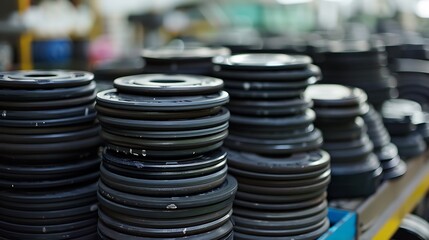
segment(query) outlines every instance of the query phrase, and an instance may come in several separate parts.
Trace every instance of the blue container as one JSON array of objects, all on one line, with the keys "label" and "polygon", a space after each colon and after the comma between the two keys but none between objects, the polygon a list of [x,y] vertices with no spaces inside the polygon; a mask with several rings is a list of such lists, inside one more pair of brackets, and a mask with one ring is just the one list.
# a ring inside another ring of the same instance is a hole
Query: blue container
[{"label": "blue container", "polygon": [[71,58],[72,54],[72,42],[68,39],[50,39],[48,40],[37,40],[33,41],[32,46],[32,50],[33,62],[37,64],[38,63],[57,64],[61,64],[69,62]]},{"label": "blue container", "polygon": [[330,221],[331,225],[330,229],[323,235],[318,240],[352,240],[356,239],[357,233],[356,229],[357,227],[357,217],[356,213],[338,209],[333,208],[329,208],[328,216]]}]

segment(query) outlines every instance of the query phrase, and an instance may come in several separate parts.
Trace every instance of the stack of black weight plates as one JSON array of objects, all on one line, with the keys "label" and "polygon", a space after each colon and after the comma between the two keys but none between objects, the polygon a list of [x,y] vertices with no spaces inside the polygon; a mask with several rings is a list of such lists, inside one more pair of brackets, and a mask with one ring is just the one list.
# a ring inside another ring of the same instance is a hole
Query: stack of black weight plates
[{"label": "stack of black weight plates", "polygon": [[0,223],[0,239],[95,239],[96,235],[97,212],[96,185],[100,161],[97,155],[100,142],[94,107],[95,95],[95,85],[92,74],[85,72],[57,71],[19,71],[0,73]]},{"label": "stack of black weight plates", "polygon": [[238,184],[234,178],[227,175],[226,153],[220,148],[228,132],[229,111],[221,106],[228,102],[229,98],[228,94],[222,90],[223,80],[201,76],[147,74],[120,78],[113,81],[116,88],[98,93],[97,102],[98,117],[102,127],[102,136],[105,141],[98,196],[100,204],[98,228],[100,239],[232,239],[233,224],[230,220],[233,201]]},{"label": "stack of black weight plates", "polygon": [[425,111],[429,111],[429,60],[405,59],[401,59],[397,59],[397,67],[396,71],[398,82],[398,89],[400,98],[409,99],[418,102],[422,106]]},{"label": "stack of black weight plates", "polygon": [[328,194],[329,198],[342,198],[365,197],[370,195],[375,192],[381,180],[382,168],[377,157],[373,152],[373,145],[366,132],[366,126],[361,116],[368,112],[367,96],[363,91],[357,88],[352,88],[339,85],[322,84],[312,86],[306,90],[306,95],[312,99],[314,103],[314,108],[317,117],[316,126],[322,131],[324,139],[323,149],[327,151],[331,157],[331,172],[332,180],[328,190]]},{"label": "stack of black weight plates", "polygon": [[[427,145],[425,141],[426,134],[425,130],[427,129],[427,119],[418,103],[410,100],[400,99],[393,99],[384,103],[382,109],[382,114],[384,123],[392,138],[392,142],[398,147],[399,155],[406,160],[422,154],[426,149]],[[419,125],[423,125],[423,132],[419,130]]]},{"label": "stack of black weight plates", "polygon": [[307,86],[315,82],[319,73],[317,67],[311,65],[311,59],[305,56],[292,56],[280,54],[243,54],[215,60],[215,74],[225,79],[225,85],[231,96],[231,100],[228,106],[232,114],[230,121],[230,134],[225,143],[228,153],[229,172],[237,178],[239,187],[234,205],[235,239],[315,239],[327,231],[329,224],[327,217],[326,190],[330,180],[329,155],[319,149],[322,143],[321,133],[312,125],[315,115],[310,108],[313,103],[302,95]]},{"label": "stack of black weight plates", "polygon": [[144,71],[146,73],[182,74],[211,75],[212,71],[212,59],[217,56],[222,56],[229,55],[230,51],[226,48],[214,48],[191,46],[180,47],[170,46],[154,49],[143,49],[142,56],[145,62]]},{"label": "stack of black weight plates", "polygon": [[387,58],[385,49],[377,44],[366,41],[328,41],[320,46],[315,50],[319,52],[315,54],[315,62],[322,69],[323,75],[323,83],[339,84],[363,89],[368,95],[368,101],[378,109],[384,101],[397,96],[396,84],[396,79],[391,75],[387,66]]},{"label": "stack of black weight plates", "polygon": [[407,168],[405,163],[398,154],[398,150],[395,144],[391,143],[390,135],[383,123],[383,120],[380,114],[371,106],[370,106],[368,111],[363,117],[365,123],[367,128],[367,133],[374,146],[374,152],[377,156],[381,163],[383,168],[383,180],[393,179],[397,178],[405,174]]}]

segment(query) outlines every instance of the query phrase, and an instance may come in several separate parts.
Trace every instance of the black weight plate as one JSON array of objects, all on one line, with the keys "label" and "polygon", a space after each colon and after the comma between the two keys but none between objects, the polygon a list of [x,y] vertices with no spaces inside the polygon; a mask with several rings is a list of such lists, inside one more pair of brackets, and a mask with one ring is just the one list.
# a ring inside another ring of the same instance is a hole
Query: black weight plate
[{"label": "black weight plate", "polygon": [[54,127],[71,125],[75,125],[85,123],[93,122],[96,118],[96,114],[97,113],[93,112],[86,115],[79,116],[75,117],[62,118],[56,119],[49,119],[27,120],[12,120],[0,119],[0,126],[9,127],[32,128],[37,127],[41,128],[48,127]]},{"label": "black weight plate", "polygon": [[70,162],[90,157],[96,155],[98,151],[98,147],[93,147],[88,149],[82,149],[78,152],[57,153],[37,154],[30,154],[32,153],[24,154],[20,154],[16,153],[12,155],[6,153],[4,154],[0,153],[0,158],[3,162],[8,163],[30,164],[33,165],[56,164],[60,161],[63,162]]},{"label": "black weight plate", "polygon": [[305,88],[310,85],[314,84],[320,80],[316,77],[310,77],[307,79],[292,81],[276,82],[266,81],[268,80],[262,81],[249,81],[245,79],[241,80],[234,79],[223,79],[224,81],[225,87],[227,91],[230,89],[253,90],[268,90],[291,89],[301,89]]},{"label": "black weight plate", "polygon": [[330,173],[330,171],[325,171],[324,173],[314,178],[305,179],[299,180],[289,180],[285,181],[273,180],[265,180],[249,178],[238,176],[236,176],[237,182],[245,184],[260,187],[283,187],[287,188],[292,187],[296,187],[307,186],[317,184],[325,180],[329,179]]},{"label": "black weight plate", "polygon": [[288,220],[301,219],[313,216],[327,209],[327,203],[328,202],[324,201],[317,205],[310,208],[302,209],[298,210],[280,211],[260,211],[244,208],[237,206],[234,207],[234,215],[251,219],[256,219],[270,221],[281,221]]},{"label": "black weight plate", "polygon": [[88,72],[78,71],[65,71],[55,70],[51,71],[39,70],[31,70],[29,71],[20,71],[4,72],[0,74],[0,86],[5,87],[11,88],[26,89],[46,89],[68,87],[72,87],[85,85],[90,83],[93,79],[93,74]]},{"label": "black weight plate", "polygon": [[306,173],[288,174],[283,173],[279,174],[275,174],[265,173],[255,172],[244,170],[239,168],[235,168],[229,165],[228,168],[229,172],[233,175],[234,175],[253,178],[259,179],[276,180],[295,180],[313,178],[318,176],[322,174],[328,169],[329,169],[329,165],[323,169],[319,170],[314,170],[316,171]]},{"label": "black weight plate", "polygon": [[211,74],[212,70],[213,67],[211,63],[208,63],[198,64],[198,66],[193,66],[189,64],[185,64],[172,62],[171,64],[161,65],[155,66],[157,65],[148,65],[148,63],[142,71],[146,74],[155,74],[159,73],[170,74],[193,75],[202,75],[206,76]]},{"label": "black weight plate", "polygon": [[370,144],[370,140],[368,136],[369,135],[364,134],[361,138],[352,140],[351,141],[331,142],[324,142],[323,147],[323,149],[328,151],[331,150],[344,150],[361,147],[367,144]]},{"label": "black weight plate", "polygon": [[227,70],[223,69],[221,70],[215,66],[214,70],[213,75],[222,79],[236,79],[241,80],[245,79],[248,81],[265,81],[269,78],[269,81],[277,82],[302,80],[307,79],[311,77],[317,77],[321,75],[320,69],[316,66],[310,64],[309,67],[303,69],[297,70],[273,71],[247,71]]},{"label": "black weight plate", "polygon": [[242,90],[228,89],[228,92],[231,97],[231,98],[235,99],[270,99],[268,100],[277,99],[290,99],[299,97],[304,93],[305,89],[281,90],[248,90],[244,91]]},{"label": "black weight plate", "polygon": [[164,139],[172,139],[193,138],[202,137],[204,136],[218,134],[227,130],[230,123],[226,122],[221,125],[210,127],[203,129],[197,129],[186,131],[149,131],[129,130],[119,129],[106,126],[103,126],[103,131],[116,135],[128,137],[141,138]]},{"label": "black weight plate", "polygon": [[105,144],[107,149],[129,155],[134,156],[139,156],[151,158],[170,158],[175,157],[179,158],[183,157],[198,156],[204,153],[212,151],[222,146],[223,142],[219,142],[212,145],[198,148],[191,149],[177,150],[149,150],[140,148],[136,148],[124,147],[111,144],[107,143]]},{"label": "black weight plate", "polygon": [[311,124],[312,124],[315,119],[315,112],[309,109],[302,114],[287,117],[267,118],[242,116],[232,115],[230,119],[230,124],[231,128],[242,129],[247,128],[252,131],[255,129],[270,128],[274,129],[275,128],[280,131],[282,129],[294,129],[300,127],[306,127]]},{"label": "black weight plate", "polygon": [[54,233],[39,233],[41,234],[29,233],[15,232],[7,231],[3,229],[0,229],[0,233],[1,235],[6,237],[10,237],[14,239],[32,239],[37,240],[56,239],[60,240],[61,239],[67,239],[80,238],[81,236],[85,236],[91,234],[95,232],[97,228],[95,224],[93,224],[93,226],[77,229],[71,230],[73,231]]},{"label": "black weight plate", "polygon": [[174,62],[192,62],[210,61],[214,57],[222,55],[229,55],[229,49],[222,47],[215,47],[207,48],[209,47],[191,46],[178,47],[170,46],[165,47],[150,49],[144,49],[142,52],[142,56],[146,62],[150,63],[154,63],[163,64]]},{"label": "black weight plate", "polygon": [[65,163],[61,162],[57,164],[41,165],[9,165],[4,163],[0,163],[0,173],[10,173],[20,175],[49,175],[53,174],[74,173],[78,173],[87,169],[91,169],[93,166],[97,166],[101,161],[97,158],[90,159],[84,159],[80,161],[76,161],[72,163]]},{"label": "black weight plate", "polygon": [[330,165],[329,164],[330,159],[328,154],[324,151],[319,150],[310,152],[293,154],[287,157],[276,157],[278,158],[262,156],[246,152],[240,152],[227,149],[228,155],[228,164],[233,168],[268,174],[292,174],[309,173],[323,169]]},{"label": "black weight plate", "polygon": [[64,224],[50,225],[39,226],[35,225],[27,225],[17,224],[6,222],[0,221],[1,228],[7,231],[16,232],[26,234],[35,234],[36,236],[39,234],[47,234],[48,236],[52,233],[56,233],[71,232],[71,231],[87,227],[93,225],[95,226],[97,223],[97,218],[90,219],[71,223]]},{"label": "black weight plate", "polygon": [[15,120],[26,120],[49,119],[53,119],[73,117],[84,116],[91,114],[95,112],[94,108],[94,104],[70,108],[50,110],[30,111],[26,111],[4,110],[0,110],[1,114],[0,119]]},{"label": "black weight plate", "polygon": [[89,212],[91,213],[82,214],[74,216],[61,218],[39,219],[22,218],[10,217],[0,215],[0,221],[5,221],[10,223],[26,225],[51,225],[64,224],[81,221],[91,219],[97,218],[97,212]]},{"label": "black weight plate", "polygon": [[330,84],[319,84],[308,87],[306,91],[306,96],[313,100],[315,108],[319,107],[333,107],[356,106],[366,102],[367,98],[365,92],[360,89],[348,87],[340,85]]},{"label": "black weight plate", "polygon": [[97,123],[91,123],[87,124],[82,124],[70,126],[52,127],[34,127],[30,128],[12,127],[1,127],[0,125],[0,132],[6,134],[18,135],[49,134],[60,134],[66,132],[71,132],[78,131],[86,129],[89,129],[97,125],[95,124]]},{"label": "black weight plate", "polygon": [[185,227],[194,225],[198,225],[208,223],[217,219],[218,219],[227,214],[232,214],[232,205],[228,208],[224,208],[216,212],[191,217],[187,218],[169,219],[152,219],[140,217],[136,217],[122,214],[121,213],[113,212],[101,206],[101,211],[106,214],[112,218],[117,219],[126,223],[137,226],[153,228],[165,228],[163,229]]},{"label": "black weight plate", "polygon": [[134,158],[127,156],[121,155],[106,149],[104,149],[103,154],[103,161],[112,165],[115,165],[122,168],[136,170],[141,169],[141,171],[169,172],[178,171],[183,171],[203,168],[205,167],[212,166],[221,162],[226,158],[226,152],[222,150],[218,149],[211,152],[193,157],[181,159],[161,159],[163,160],[156,159]]},{"label": "black weight plate", "polygon": [[391,143],[387,145],[380,148],[380,150],[375,152],[377,156],[380,160],[380,161],[384,161],[389,160],[397,156],[398,154],[398,150],[396,146],[393,144]]},{"label": "black weight plate", "polygon": [[[217,240],[226,239],[229,235],[233,228],[232,222],[228,221],[225,224],[214,230],[207,232],[183,237],[161,238],[165,240],[187,239],[191,240],[204,239],[210,239]],[[119,232],[111,229],[106,226],[99,220],[98,226],[98,230],[103,236],[108,236],[111,238],[101,238],[104,239],[129,240],[154,240],[159,238],[146,237],[131,235]]]},{"label": "black weight plate", "polygon": [[96,136],[88,138],[79,140],[63,142],[52,143],[36,144],[18,144],[4,143],[0,143],[0,151],[4,153],[13,153],[28,154],[53,153],[60,152],[58,153],[65,152],[70,152],[99,146],[101,143],[99,136]]},{"label": "black weight plate", "polygon": [[130,193],[140,194],[150,196],[180,196],[199,193],[210,190],[219,186],[226,180],[227,169],[226,165],[224,168],[217,172],[204,176],[182,179],[173,179],[175,180],[168,179],[164,180],[140,179],[122,176],[107,171],[102,165],[100,169],[101,180],[108,186],[118,190]]},{"label": "black weight plate", "polygon": [[97,188],[97,184],[95,183],[82,186],[64,187],[59,189],[53,190],[49,190],[29,191],[21,192],[23,191],[6,190],[2,190],[0,196],[0,200],[10,202],[33,204],[55,203],[65,201],[70,201],[86,197],[95,196]]},{"label": "black weight plate", "polygon": [[237,216],[232,216],[236,226],[240,226],[248,228],[262,229],[269,230],[291,230],[308,227],[319,224],[321,222],[326,219],[328,213],[327,209],[313,216],[306,218],[293,220],[279,221],[270,221],[251,219],[241,217]]},{"label": "black weight plate", "polygon": [[341,199],[350,198],[364,198],[368,197],[374,193],[377,189],[381,181],[382,171],[383,173],[381,166],[375,170],[370,172],[357,174],[347,175],[332,175],[332,181],[328,188],[328,199],[333,199],[337,198]]},{"label": "black weight plate", "polygon": [[93,127],[88,129],[72,132],[66,132],[58,134],[54,134],[32,135],[24,135],[0,134],[0,142],[13,143],[32,143],[36,144],[43,143],[49,143],[62,142],[71,141],[88,138],[93,136],[98,135],[100,129],[97,125]]},{"label": "black weight plate", "polygon": [[11,209],[21,210],[28,211],[37,211],[56,210],[60,210],[69,208],[73,208],[77,207],[84,206],[97,202],[96,192],[94,192],[94,196],[86,197],[82,197],[78,199],[69,201],[64,201],[56,203],[41,203],[43,204],[37,203],[30,203],[32,204],[27,203],[9,202],[0,200],[0,202],[1,206],[10,208]]},{"label": "black weight plate", "polygon": [[161,209],[143,208],[131,207],[116,203],[109,200],[103,197],[99,193],[98,197],[100,205],[104,208],[106,208],[112,211],[136,217],[146,216],[144,217],[147,218],[162,220],[166,219],[167,220],[185,218],[197,216],[212,213],[217,212],[225,208],[232,209],[233,196],[227,200],[213,204],[204,206],[185,209]]},{"label": "black weight plate", "polygon": [[227,139],[225,139],[225,146],[229,148],[241,151],[246,151],[259,154],[266,154],[270,155],[283,154],[291,154],[299,152],[317,150],[322,144],[322,136],[319,130],[315,129],[312,133],[304,137],[292,139],[271,140],[255,139],[240,137],[232,135],[229,135]]},{"label": "black weight plate", "polygon": [[397,156],[395,157],[390,160],[388,160],[380,161],[382,165],[383,169],[383,171],[386,171],[391,169],[395,167],[402,161],[399,156]]},{"label": "black weight plate", "polygon": [[86,85],[75,87],[64,88],[44,89],[14,89],[0,88],[0,100],[7,100],[14,99],[14,101],[32,101],[51,100],[66,99],[79,97],[83,96],[90,95],[95,91],[96,87],[95,81],[90,83]]},{"label": "black weight plate", "polygon": [[85,96],[75,98],[56,100],[36,101],[18,102],[14,101],[10,101],[11,99],[6,100],[8,101],[0,101],[0,107],[3,111],[6,110],[32,110],[63,109],[68,107],[72,107],[90,104],[94,102],[96,97],[95,91],[93,94]]},{"label": "black weight plate", "polygon": [[252,235],[240,232],[237,228],[235,228],[234,237],[234,239],[239,240],[258,240],[262,239],[285,240],[311,240],[316,239],[325,233],[329,228],[330,227],[328,218],[326,219],[321,226],[317,229],[311,232],[308,232],[300,234],[293,236],[284,236],[280,235],[278,236],[274,236],[268,235],[270,236],[258,235]]},{"label": "black weight plate", "polygon": [[332,119],[353,118],[355,117],[364,115],[368,110],[368,104],[363,104],[359,106],[351,108],[330,108],[314,107],[314,112],[315,110],[316,114],[318,120],[322,120],[326,118],[328,119]]},{"label": "black weight plate", "polygon": [[224,131],[219,133],[207,136],[198,137],[194,138],[176,139],[171,140],[163,139],[138,138],[118,136],[118,135],[111,134],[102,130],[101,133],[101,137],[107,142],[120,146],[124,146],[134,148],[142,147],[148,150],[154,150],[173,149],[177,150],[195,148],[211,145],[224,140],[228,136],[228,131]]},{"label": "black weight plate", "polygon": [[257,100],[241,100],[235,99],[228,104],[227,106],[230,111],[236,114],[246,115],[263,116],[281,116],[295,114],[303,113],[307,109],[312,107],[312,103],[311,100],[300,98],[295,98],[288,100],[263,101]]},{"label": "black weight plate", "polygon": [[274,129],[269,131],[268,130],[262,131],[244,131],[236,130],[233,128],[229,131],[231,135],[236,135],[248,138],[263,139],[270,139],[274,140],[279,139],[284,139],[301,138],[307,136],[312,132],[314,131],[314,127],[312,124],[307,127],[303,128],[297,128],[293,130],[275,131]]},{"label": "black weight plate", "polygon": [[256,186],[241,182],[239,182],[239,191],[251,193],[265,195],[265,194],[272,195],[280,195],[287,194],[285,195],[303,194],[321,190],[321,189],[326,190],[327,187],[330,181],[330,177],[324,179],[318,183],[310,185],[297,187],[274,187],[260,186]]},{"label": "black weight plate", "polygon": [[97,171],[92,173],[90,173],[68,178],[63,179],[43,180],[22,180],[24,181],[9,179],[0,179],[0,186],[4,188],[27,189],[36,189],[54,187],[58,187],[67,186],[72,184],[76,184],[94,181],[98,178],[99,175]]},{"label": "black weight plate", "polygon": [[305,202],[318,197],[326,193],[326,190],[319,190],[321,191],[317,191],[310,193],[306,194],[292,195],[265,195],[255,194],[238,191],[237,190],[236,196],[236,200],[239,199],[243,199],[247,201],[256,203],[261,204],[290,204],[292,205],[297,203],[298,204],[301,202]]},{"label": "black weight plate", "polygon": [[93,212],[97,211],[97,203],[93,203],[89,205],[73,208],[59,210],[37,211],[30,211],[16,210],[1,208],[1,215],[15,218],[34,219],[47,219],[62,218],[76,216]]},{"label": "black weight plate", "polygon": [[171,180],[184,178],[188,178],[211,174],[220,170],[226,165],[226,159],[214,165],[203,168],[183,171],[170,171],[172,172],[166,171],[162,172],[146,171],[142,171],[142,169],[134,170],[128,169],[124,169],[104,162],[103,165],[108,171],[121,175],[137,178],[157,179],[164,180],[169,179]]},{"label": "black weight plate", "polygon": [[127,234],[144,237],[161,238],[174,238],[186,237],[198,234],[202,234],[213,230],[225,224],[230,219],[231,215],[228,214],[222,217],[211,222],[200,225],[193,226],[189,226],[182,228],[171,228],[167,229],[159,228],[154,228],[142,227],[129,224],[122,222],[122,221],[111,218],[100,211],[99,214],[99,220],[108,227],[116,231]]},{"label": "black weight plate", "polygon": [[326,199],[326,192],[325,192],[316,198],[311,199],[303,201],[292,203],[267,203],[255,202],[252,200],[236,198],[234,201],[234,206],[240,206],[245,208],[249,208],[259,210],[265,210],[272,211],[270,210],[276,211],[291,210],[307,208],[319,204]]},{"label": "black weight plate", "polygon": [[257,219],[253,219],[245,218],[237,216],[233,216],[233,218],[235,225],[239,229],[253,228],[257,231],[261,230],[264,231],[284,231],[283,234],[288,235],[294,235],[305,232],[312,232],[307,229],[319,228],[322,223],[327,219],[328,210],[327,209],[313,216],[307,218],[285,221],[266,221]]},{"label": "black weight plate", "polygon": [[143,75],[136,75],[118,78],[114,82],[114,86],[121,92],[143,94],[158,96],[166,95],[167,96],[196,95],[217,93],[223,89],[223,81],[220,79],[204,76],[182,75],[149,74],[145,74]]},{"label": "black weight plate", "polygon": [[268,70],[282,70],[301,69],[306,67],[312,63],[312,61],[310,57],[302,55],[288,55],[284,54],[264,53],[253,53],[251,54],[240,54],[229,56],[219,56],[213,59],[214,64],[221,67],[221,69],[228,69],[249,71]]},{"label": "black weight plate", "polygon": [[229,96],[227,92],[223,91],[213,94],[205,95],[187,96],[165,97],[161,96],[157,97],[149,96],[127,94],[118,92],[116,89],[101,91],[97,95],[97,103],[102,106],[125,110],[150,111],[182,111],[206,109],[226,104],[229,100]]},{"label": "black weight plate", "polygon": [[156,197],[130,194],[115,190],[107,186],[103,182],[99,182],[99,193],[105,198],[111,201],[121,204],[133,207],[153,208],[162,209],[182,209],[205,206],[226,200],[235,194],[237,187],[237,182],[232,176],[228,176],[223,184],[219,186],[201,194],[182,197]]},{"label": "black weight plate", "polygon": [[204,117],[217,114],[221,110],[221,106],[205,109],[192,111],[170,112],[153,112],[147,111],[129,111],[104,107],[96,104],[96,111],[102,115],[120,118],[140,119],[145,120],[161,120],[184,119],[190,119],[195,118]]},{"label": "black weight plate", "polygon": [[360,161],[369,155],[372,154],[374,148],[372,142],[368,142],[368,143],[362,146],[346,149],[338,149],[334,150],[324,149],[328,152],[331,157],[331,161],[336,163],[340,163]]},{"label": "black weight plate", "polygon": [[100,123],[106,125],[119,128],[138,130],[181,130],[200,129],[218,125],[225,123],[230,118],[230,114],[228,110],[223,107],[220,112],[215,115],[192,119],[167,120],[163,121],[153,120],[137,120],[120,118],[116,118],[99,115],[98,116]]},{"label": "black weight plate", "polygon": [[380,167],[380,163],[377,157],[373,154],[369,154],[369,155],[365,157],[362,161],[337,163],[331,165],[331,176],[348,175],[358,174],[372,172]]},{"label": "black weight plate", "polygon": [[395,167],[388,170],[384,170],[383,168],[383,179],[385,180],[389,180],[398,178],[404,175],[407,171],[407,166],[405,162],[404,161],[400,161],[400,163]]}]

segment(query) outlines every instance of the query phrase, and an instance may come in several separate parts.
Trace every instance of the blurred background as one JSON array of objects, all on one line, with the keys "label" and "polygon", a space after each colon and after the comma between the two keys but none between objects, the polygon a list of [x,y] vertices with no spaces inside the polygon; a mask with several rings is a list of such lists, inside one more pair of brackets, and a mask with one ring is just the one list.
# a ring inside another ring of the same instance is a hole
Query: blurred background
[{"label": "blurred background", "polygon": [[412,47],[416,57],[425,58],[425,46],[429,32],[429,0],[241,0],[156,0],[152,1],[130,0],[125,1],[113,0],[19,0],[15,1],[0,1],[0,69],[66,68],[91,70],[98,68],[116,67],[113,60],[121,59],[115,64],[138,68],[142,63],[139,57],[142,48],[158,47],[167,44],[187,44],[220,45],[230,47],[233,52],[242,52],[263,49],[282,49],[286,52],[308,52],[308,46],[316,44],[318,39],[369,39],[378,36],[388,45],[403,44]]}]

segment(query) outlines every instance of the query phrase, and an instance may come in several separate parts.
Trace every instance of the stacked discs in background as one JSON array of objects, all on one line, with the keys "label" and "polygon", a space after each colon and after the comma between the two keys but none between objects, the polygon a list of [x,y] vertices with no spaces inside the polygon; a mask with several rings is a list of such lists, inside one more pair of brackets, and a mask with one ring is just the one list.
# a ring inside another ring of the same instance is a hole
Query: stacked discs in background
[{"label": "stacked discs in background", "polygon": [[[427,122],[426,117],[423,113],[420,105],[414,101],[402,99],[393,99],[384,103],[382,109],[382,114],[384,123],[389,132],[392,137],[392,142],[398,147],[399,155],[404,159],[408,159],[420,155],[425,151],[427,146],[424,138],[425,134],[424,130],[427,129],[426,122]],[[423,125],[423,131],[419,131],[419,125]]]},{"label": "stacked discs in background", "polygon": [[95,93],[95,85],[92,74],[85,72],[59,71],[19,71],[0,73],[0,208],[0,239],[94,239],[96,235],[97,212],[96,185],[100,161],[97,154],[100,143],[99,130],[94,109]]},{"label": "stacked discs in background", "polygon": [[422,106],[425,111],[429,111],[429,60],[409,59],[397,59],[397,66],[396,73],[398,81],[398,89],[400,98],[409,99],[418,102]]},{"label": "stacked discs in background", "polygon": [[168,46],[163,48],[153,49],[147,49],[143,50],[142,55],[145,65],[143,71],[147,73],[183,74],[211,75],[212,69],[212,57],[229,55],[230,51],[226,48],[214,48],[190,46],[180,47]]},{"label": "stacked discs in background", "polygon": [[329,155],[319,149],[322,143],[321,132],[313,127],[315,115],[310,108],[313,103],[302,95],[307,86],[315,82],[319,72],[317,67],[311,65],[311,59],[305,56],[292,56],[280,54],[245,54],[215,59],[215,75],[223,78],[231,99],[228,107],[232,113],[230,121],[230,133],[224,145],[228,153],[229,172],[237,178],[239,185],[234,207],[233,219],[235,224],[234,233],[235,239],[269,239],[274,238],[315,239],[328,229],[326,190],[330,180]]},{"label": "stacked discs in background", "polygon": [[105,141],[98,196],[100,204],[98,231],[101,239],[138,239],[142,238],[209,239],[232,239],[233,224],[230,220],[234,196],[237,188],[237,181],[232,177],[227,175],[226,152],[220,149],[228,131],[229,111],[221,106],[228,102],[229,98],[228,94],[221,90],[223,86],[222,80],[203,76],[147,74],[120,78],[114,81],[116,89],[108,90],[98,93],[97,98],[98,117],[102,127],[101,135]]},{"label": "stacked discs in background", "polygon": [[117,60],[105,62],[98,64],[94,67],[93,72],[95,76],[94,78],[97,84],[97,91],[101,91],[113,88],[113,81],[117,78],[131,75],[135,75],[143,73],[143,65],[144,67],[143,60],[139,57],[134,58],[122,58]]},{"label": "stacked discs in background", "polygon": [[323,75],[323,83],[339,84],[363,89],[368,95],[368,102],[372,104],[378,109],[384,101],[392,98],[397,97],[396,80],[390,73],[387,67],[387,59],[385,49],[377,44],[373,44],[368,41],[330,41],[322,44],[317,49],[318,53],[315,53],[315,62],[322,69]]},{"label": "stacked discs in background", "polygon": [[316,123],[316,127],[322,131],[324,139],[323,149],[327,151],[331,157],[331,174],[332,180],[329,186],[328,193],[329,198],[341,198],[364,197],[368,196],[375,192],[381,180],[382,168],[377,157],[373,152],[373,145],[367,134],[365,124],[363,120],[360,116],[368,112],[369,107],[366,102],[367,98],[366,94],[360,89],[347,87],[341,85],[322,84],[309,87],[305,94],[312,99],[314,103],[314,108],[317,118]]},{"label": "stacked discs in background", "polygon": [[383,168],[383,179],[387,180],[390,179],[394,179],[404,175],[407,169],[405,162],[402,160],[398,154],[398,150],[395,144],[391,143],[390,135],[383,123],[383,120],[380,114],[370,105],[368,112],[362,116],[367,128],[367,132],[369,137],[373,144],[374,148],[374,152],[377,156],[381,163]]}]

